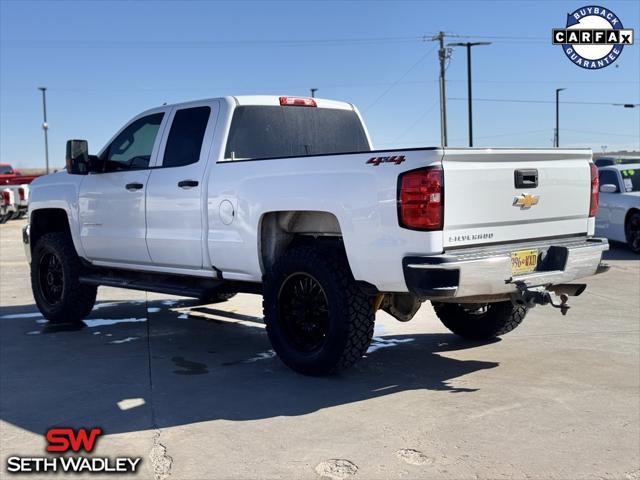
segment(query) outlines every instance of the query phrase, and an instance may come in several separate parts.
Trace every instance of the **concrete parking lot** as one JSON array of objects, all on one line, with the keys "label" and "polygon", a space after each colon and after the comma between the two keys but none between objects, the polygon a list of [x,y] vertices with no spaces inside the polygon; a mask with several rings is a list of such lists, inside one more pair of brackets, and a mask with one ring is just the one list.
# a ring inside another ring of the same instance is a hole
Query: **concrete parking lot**
[{"label": "concrete parking lot", "polygon": [[96,307],[82,329],[47,325],[34,305],[19,233],[24,221],[13,221],[1,226],[0,397],[1,477],[5,478],[8,455],[43,456],[46,443],[43,434],[51,426],[100,427],[106,432],[94,452],[98,456],[143,457],[139,477],[160,479],[333,478],[427,478],[460,479],[496,478],[595,479],[640,479],[640,259],[617,245],[607,255],[611,271],[588,281],[589,289],[575,300],[566,318],[550,307],[536,307],[518,329],[498,341],[483,344],[464,342],[446,331],[427,303],[412,322],[401,324],[384,313],[378,313],[375,339],[367,356],[348,372],[329,378],[307,378],[289,370],[273,355],[262,324],[260,297],[242,294],[223,304],[203,306],[187,299],[101,287]]}]

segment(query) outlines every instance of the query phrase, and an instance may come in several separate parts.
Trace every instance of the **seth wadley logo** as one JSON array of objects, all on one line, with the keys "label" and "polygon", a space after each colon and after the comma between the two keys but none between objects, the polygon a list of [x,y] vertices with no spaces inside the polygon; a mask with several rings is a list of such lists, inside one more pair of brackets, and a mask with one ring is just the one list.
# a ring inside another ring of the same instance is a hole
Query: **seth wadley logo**
[{"label": "seth wadley logo", "polygon": [[552,44],[561,45],[567,57],[575,64],[586,69],[598,69],[606,67],[614,63],[621,54],[624,46],[633,45],[634,29],[625,29],[619,17],[609,9],[601,6],[585,6],[567,14],[566,27],[552,30]]},{"label": "seth wadley logo", "polygon": [[[12,473],[26,473],[30,472],[47,473],[65,472],[84,473],[135,473],[137,468],[140,464],[142,458],[124,457],[109,458],[105,457],[91,457],[83,455],[22,457],[18,455],[7,458],[7,472]],[[79,453],[81,449],[90,454],[94,450],[98,437],[104,433],[101,428],[83,429],[74,430],[69,428],[50,428],[45,435],[48,443],[46,451],[50,453]]]}]

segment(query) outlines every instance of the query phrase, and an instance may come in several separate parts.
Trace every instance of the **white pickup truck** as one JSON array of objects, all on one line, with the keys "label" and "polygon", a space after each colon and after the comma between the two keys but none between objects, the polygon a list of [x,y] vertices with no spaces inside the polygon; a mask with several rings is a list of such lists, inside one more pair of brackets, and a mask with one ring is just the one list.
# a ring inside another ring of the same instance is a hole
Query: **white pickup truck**
[{"label": "white pickup truck", "polygon": [[452,332],[467,338],[482,339],[501,335],[515,328],[534,304],[551,304],[566,312],[568,295],[580,295],[586,285],[567,283],[608,269],[600,262],[607,240],[592,238],[598,201],[598,177],[589,149],[485,149],[427,148],[374,151],[357,109],[349,103],[318,99],[269,96],[217,98],[155,108],[136,116],[114,136],[97,156],[89,155],[86,141],[70,140],[67,144],[67,170],[37,179],[32,185],[28,224],[22,234],[30,264],[33,292],[38,308],[50,322],[80,322],[92,309],[99,284],[196,297],[208,302],[222,301],[241,291],[263,294],[266,329],[277,355],[290,367],[305,374],[327,374],[350,366],[366,352],[373,333],[375,313],[380,307],[403,322],[412,318],[424,300],[431,300],[439,317]]}]

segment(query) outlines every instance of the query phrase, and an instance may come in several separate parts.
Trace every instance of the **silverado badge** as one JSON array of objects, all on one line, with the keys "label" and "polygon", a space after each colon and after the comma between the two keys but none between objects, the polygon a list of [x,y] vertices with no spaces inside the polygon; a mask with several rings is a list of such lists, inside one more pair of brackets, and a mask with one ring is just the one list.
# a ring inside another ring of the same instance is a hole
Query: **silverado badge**
[{"label": "silverado badge", "polygon": [[518,206],[522,209],[527,209],[534,205],[538,204],[539,200],[539,196],[528,194],[523,193],[520,197],[515,197],[513,202],[513,206]]}]

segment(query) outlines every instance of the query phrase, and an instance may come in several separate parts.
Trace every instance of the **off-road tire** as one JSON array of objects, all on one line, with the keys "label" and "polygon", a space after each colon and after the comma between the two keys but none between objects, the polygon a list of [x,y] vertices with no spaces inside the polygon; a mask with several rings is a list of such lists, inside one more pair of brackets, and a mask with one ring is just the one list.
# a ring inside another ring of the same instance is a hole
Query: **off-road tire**
[{"label": "off-road tire", "polygon": [[637,254],[640,254],[640,239],[638,236],[638,229],[640,229],[640,212],[633,212],[627,219],[625,223],[625,236],[627,244],[631,251]]},{"label": "off-road tire", "polygon": [[[31,279],[32,289],[36,304],[44,318],[53,323],[79,323],[91,312],[96,299],[97,287],[79,283],[79,277],[83,268],[82,264],[76,252],[71,239],[67,233],[56,232],[46,234],[41,237],[33,248],[31,266]],[[45,256],[50,259],[52,254],[60,262],[62,275],[62,291],[60,301],[54,303],[48,300],[41,279],[41,272],[44,267],[41,263]]]},{"label": "off-road tire", "polygon": [[218,292],[216,293],[211,293],[203,294],[200,298],[199,296],[199,301],[205,304],[210,304],[221,303],[226,301],[232,298],[237,295],[237,292],[228,292],[226,293]]},{"label": "off-road tire", "polygon": [[482,340],[489,339],[503,335],[515,329],[523,320],[527,312],[526,307],[513,305],[510,301],[485,304],[486,311],[482,313],[473,313],[469,308],[462,304],[432,302],[436,314],[443,324],[453,333],[464,338],[472,340]]},{"label": "off-road tire", "polygon": [[[364,293],[354,280],[343,252],[339,250],[323,250],[310,246],[299,246],[291,249],[280,258],[266,276],[264,283],[263,303],[264,317],[268,336],[275,351],[283,362],[292,369],[300,373],[310,375],[325,375],[335,373],[351,366],[365,354],[373,336],[375,317],[372,297]],[[313,278],[324,292],[327,313],[324,317],[328,330],[319,348],[311,352],[304,352],[297,348],[288,338],[281,314],[280,293],[284,290],[285,282],[294,275],[306,275]]]}]

